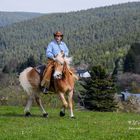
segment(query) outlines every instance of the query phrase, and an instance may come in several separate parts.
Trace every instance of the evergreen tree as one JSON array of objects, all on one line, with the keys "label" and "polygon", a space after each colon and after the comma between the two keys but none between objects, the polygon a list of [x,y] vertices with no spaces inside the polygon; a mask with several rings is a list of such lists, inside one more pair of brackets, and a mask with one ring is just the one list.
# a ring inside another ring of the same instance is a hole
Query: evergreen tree
[{"label": "evergreen tree", "polygon": [[6,64],[2,70],[3,73],[9,73],[9,70],[7,65]]},{"label": "evergreen tree", "polygon": [[140,43],[133,43],[130,48],[130,49],[127,54],[125,58],[124,65],[124,72],[129,72],[136,73],[140,74]]},{"label": "evergreen tree", "polygon": [[98,111],[114,111],[116,108],[116,103],[114,99],[114,96],[116,91],[115,86],[113,82],[113,79],[109,78],[106,73],[105,69],[100,66],[95,66],[91,68],[91,78],[85,81],[85,83],[83,85],[84,89],[85,87],[86,92],[84,92],[82,96],[84,97],[84,104],[87,109]]}]

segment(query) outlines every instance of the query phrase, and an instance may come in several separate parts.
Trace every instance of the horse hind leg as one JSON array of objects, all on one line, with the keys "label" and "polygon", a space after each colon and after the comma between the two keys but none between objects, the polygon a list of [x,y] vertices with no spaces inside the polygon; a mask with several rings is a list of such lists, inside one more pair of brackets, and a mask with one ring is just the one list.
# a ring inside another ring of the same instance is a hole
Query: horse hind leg
[{"label": "horse hind leg", "polygon": [[26,118],[27,117],[31,116],[30,109],[31,106],[33,101],[33,95],[30,95],[28,98],[26,106],[24,110],[25,114]]},{"label": "horse hind leg", "polygon": [[48,116],[48,114],[45,110],[42,104],[42,102],[40,98],[41,97],[35,96],[36,103],[37,103],[41,110],[43,114],[44,115],[42,116],[47,118]]}]

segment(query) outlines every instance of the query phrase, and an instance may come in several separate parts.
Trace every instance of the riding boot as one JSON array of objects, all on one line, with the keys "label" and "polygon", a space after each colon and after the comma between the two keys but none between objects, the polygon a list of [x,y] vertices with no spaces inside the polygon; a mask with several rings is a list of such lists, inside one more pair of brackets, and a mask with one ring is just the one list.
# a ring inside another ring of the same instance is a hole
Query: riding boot
[{"label": "riding boot", "polygon": [[44,70],[43,78],[41,82],[41,91],[45,94],[47,94],[49,90],[50,84],[50,78],[51,80],[53,66],[52,61],[49,61],[48,65],[45,71]]}]

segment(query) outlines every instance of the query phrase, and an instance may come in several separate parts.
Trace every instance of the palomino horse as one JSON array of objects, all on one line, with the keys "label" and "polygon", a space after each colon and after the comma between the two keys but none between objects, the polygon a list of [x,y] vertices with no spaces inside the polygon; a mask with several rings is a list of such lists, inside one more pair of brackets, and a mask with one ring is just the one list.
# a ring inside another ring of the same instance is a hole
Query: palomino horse
[{"label": "palomino horse", "polygon": [[[72,118],[74,117],[73,110],[73,95],[74,85],[75,79],[77,79],[76,75],[72,72],[69,66],[70,59],[68,58],[63,58],[61,54],[60,54],[56,56],[56,61],[54,61],[54,68],[53,79],[54,91],[58,94],[59,94],[61,100],[63,104],[63,106],[60,112],[60,116],[65,116],[65,110],[69,105],[70,113],[70,117]],[[25,116],[30,116],[30,108],[32,104],[33,99],[35,98],[35,100],[41,109],[44,117],[48,117],[48,113],[45,110],[42,104],[40,97],[40,92],[41,94],[40,87],[41,78],[40,76],[36,70],[35,68],[29,67],[24,70],[24,71],[20,73],[19,80],[21,85],[28,95],[28,100],[24,112],[25,110]],[[65,94],[67,93],[68,95],[68,104],[65,98]]]}]

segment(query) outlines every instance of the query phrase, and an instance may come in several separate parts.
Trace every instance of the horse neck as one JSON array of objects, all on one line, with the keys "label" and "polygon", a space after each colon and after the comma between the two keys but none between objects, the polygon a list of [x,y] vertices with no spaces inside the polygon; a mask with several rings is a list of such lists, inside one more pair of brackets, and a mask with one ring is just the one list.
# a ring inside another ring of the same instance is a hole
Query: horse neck
[{"label": "horse neck", "polygon": [[64,72],[64,79],[68,79],[71,75],[70,70],[70,68],[68,68],[67,64]]}]

